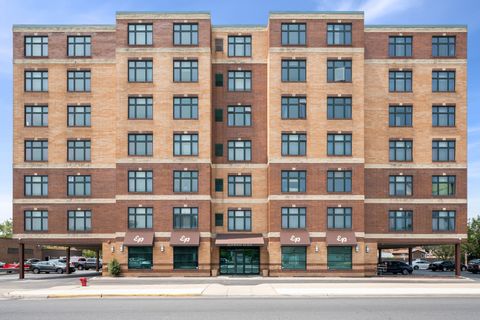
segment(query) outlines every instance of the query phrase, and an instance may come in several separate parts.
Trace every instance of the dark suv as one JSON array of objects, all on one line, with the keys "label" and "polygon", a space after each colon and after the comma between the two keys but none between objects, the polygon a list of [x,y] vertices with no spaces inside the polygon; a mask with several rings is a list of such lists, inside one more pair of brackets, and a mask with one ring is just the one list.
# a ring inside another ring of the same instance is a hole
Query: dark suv
[{"label": "dark suv", "polygon": [[476,260],[472,260],[468,263],[467,270],[468,271],[473,273],[476,274],[480,272],[480,259],[474,259]]},{"label": "dark suv", "polygon": [[413,268],[409,265],[408,264],[401,261],[386,261],[386,273],[389,273],[396,274],[400,273],[404,275],[412,274],[413,270]]}]

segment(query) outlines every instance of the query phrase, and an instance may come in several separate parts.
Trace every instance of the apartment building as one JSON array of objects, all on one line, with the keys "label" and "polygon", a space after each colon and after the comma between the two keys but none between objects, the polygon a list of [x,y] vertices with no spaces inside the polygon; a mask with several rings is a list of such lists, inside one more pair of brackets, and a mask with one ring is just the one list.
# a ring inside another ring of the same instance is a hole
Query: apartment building
[{"label": "apartment building", "polygon": [[199,275],[260,274],[266,276],[362,276],[375,275],[380,249],[440,244],[454,244],[459,258],[461,241],[466,238],[467,208],[467,149],[466,52],[467,30],[465,26],[364,25],[364,12],[271,12],[267,25],[212,25],[209,13],[117,12],[115,25],[17,25],[13,27],[14,55],[14,234],[22,249],[25,244],[50,244],[101,249],[104,263],[117,258],[125,275]]}]

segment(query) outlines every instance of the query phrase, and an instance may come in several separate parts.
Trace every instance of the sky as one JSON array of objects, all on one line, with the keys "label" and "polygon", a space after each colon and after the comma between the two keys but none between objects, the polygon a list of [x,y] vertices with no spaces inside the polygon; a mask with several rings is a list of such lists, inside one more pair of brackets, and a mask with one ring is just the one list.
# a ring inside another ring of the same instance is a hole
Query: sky
[{"label": "sky", "polygon": [[76,1],[32,0],[28,1],[16,0],[0,0],[0,171],[0,222],[12,216],[12,68],[12,24],[115,24],[115,11],[210,11],[213,24],[267,24],[269,11],[310,11],[314,10],[327,11],[343,10],[348,11],[354,10],[365,11],[365,24],[468,24],[468,131],[469,135],[468,152],[468,185],[469,217],[480,215],[480,114],[477,109],[480,103],[480,20],[477,16],[480,12],[480,1],[476,0],[295,0],[245,0],[239,1],[217,0],[89,0]]}]

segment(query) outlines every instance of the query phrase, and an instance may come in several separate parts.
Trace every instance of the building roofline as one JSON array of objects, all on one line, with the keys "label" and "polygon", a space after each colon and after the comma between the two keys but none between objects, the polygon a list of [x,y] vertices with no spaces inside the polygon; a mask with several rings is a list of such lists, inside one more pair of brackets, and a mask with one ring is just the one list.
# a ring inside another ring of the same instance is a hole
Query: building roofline
[{"label": "building roofline", "polygon": [[364,15],[364,11],[269,11],[269,16],[277,14],[316,14],[321,15],[330,14],[334,15],[341,14]]},{"label": "building roofline", "polygon": [[267,27],[267,25],[255,24],[244,24],[246,25],[238,24],[227,24],[223,25],[212,25],[212,29],[266,29]]},{"label": "building roofline", "polygon": [[211,19],[211,14],[207,11],[116,11],[116,19],[163,19],[181,18],[204,19]]},{"label": "building roofline", "polygon": [[79,31],[83,30],[88,31],[115,31],[116,25],[112,24],[90,24],[92,25],[74,24],[69,25],[67,24],[14,24],[12,27],[12,31],[15,32],[41,31]]},{"label": "building roofline", "polygon": [[467,25],[463,24],[458,24],[438,25],[403,25],[397,24],[399,25],[365,25],[365,28],[372,28],[370,29],[381,28],[429,28],[429,29],[433,28],[437,28],[441,29],[441,28],[445,29],[450,28],[463,28],[467,29],[468,27]]}]

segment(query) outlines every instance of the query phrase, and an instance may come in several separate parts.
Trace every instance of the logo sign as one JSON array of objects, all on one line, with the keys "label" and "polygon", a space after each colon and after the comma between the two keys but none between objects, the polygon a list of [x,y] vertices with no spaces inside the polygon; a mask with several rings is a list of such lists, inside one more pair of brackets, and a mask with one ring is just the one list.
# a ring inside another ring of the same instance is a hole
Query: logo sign
[{"label": "logo sign", "polygon": [[347,237],[343,237],[340,235],[339,234],[336,238],[337,241],[341,243],[342,243],[342,244],[347,242]]},{"label": "logo sign", "polygon": [[293,233],[290,238],[290,241],[294,243],[299,243],[301,239],[300,237],[296,237]]},{"label": "logo sign", "polygon": [[183,234],[180,238],[180,241],[185,244],[190,243],[191,238],[184,235]]},{"label": "logo sign", "polygon": [[142,243],[143,243],[145,239],[143,239],[145,238],[138,235],[137,235],[133,238],[133,242],[134,240],[137,244]]}]

